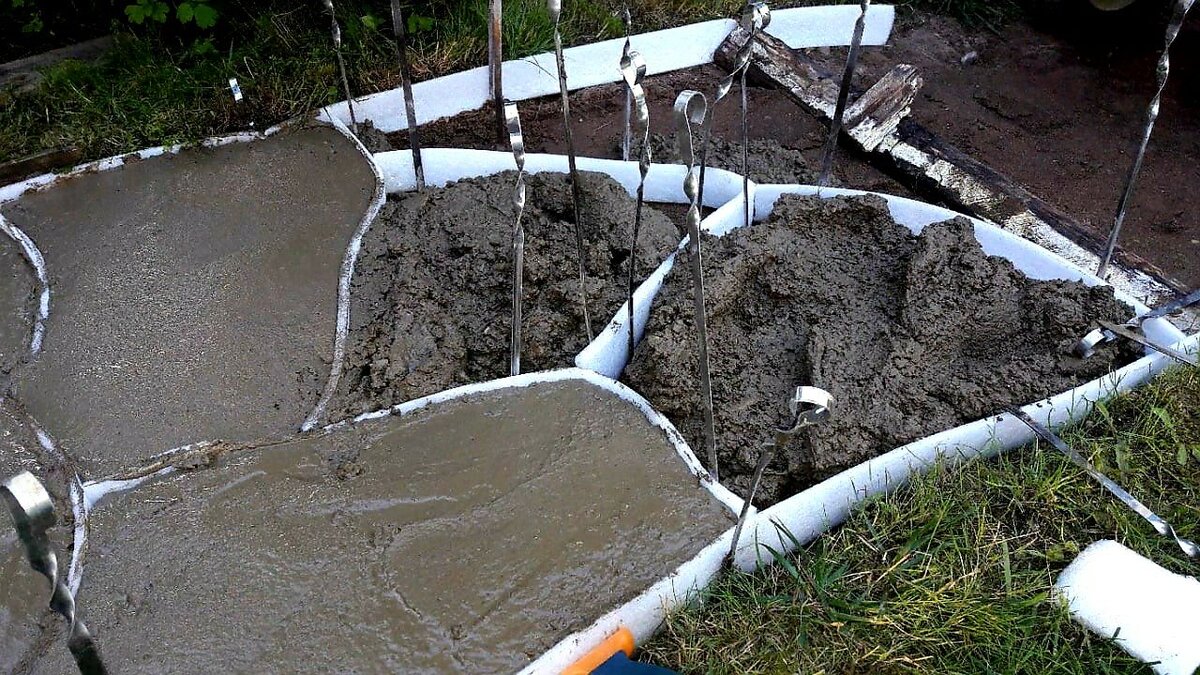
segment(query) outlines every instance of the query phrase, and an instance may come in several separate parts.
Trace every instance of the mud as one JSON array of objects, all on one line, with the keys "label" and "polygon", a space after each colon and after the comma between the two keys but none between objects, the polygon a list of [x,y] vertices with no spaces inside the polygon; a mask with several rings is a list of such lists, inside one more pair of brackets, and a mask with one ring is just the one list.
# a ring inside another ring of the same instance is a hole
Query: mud
[{"label": "mud", "polygon": [[[786,401],[795,385],[816,385],[833,393],[836,410],[831,422],[805,432],[780,452],[764,480],[759,503],[771,504],[839,471],[911,441],[998,412],[1004,405],[1029,403],[1107,373],[1138,355],[1130,349],[1113,347],[1085,362],[1065,355],[1096,318],[1125,320],[1133,310],[1114,299],[1109,288],[1089,288],[1077,283],[1029,280],[1003,258],[985,256],[965,219],[929,225],[919,237],[892,221],[884,201],[875,197],[828,199],[783,197],[767,222],[704,241],[714,399],[722,481],[744,494],[763,443],[771,439],[771,429],[789,422]],[[676,268],[654,306],[647,334],[623,378],[667,415],[695,447],[702,447],[689,277]]]},{"label": "mud", "polygon": [[[354,280],[347,372],[331,410],[331,420],[381,408],[455,386],[508,375],[511,305],[511,248],[513,171],[466,181],[389,201],[365,241]],[[569,182],[564,174],[536,174],[527,177],[522,372],[569,366],[588,341],[579,304],[575,230]],[[589,307],[595,332],[602,329],[624,301],[635,202],[619,184],[602,174],[582,173]],[[678,243],[680,236],[669,218],[645,206],[636,262],[638,279],[648,275]]]},{"label": "mud", "polygon": [[71,179],[6,206],[3,213],[36,241],[48,260],[53,299],[43,354],[14,378],[16,395],[72,456],[93,474],[112,472],[168,448],[205,438],[245,439],[290,432],[305,419],[328,375],[335,321],[339,270],[345,250],[368,206],[375,186],[372,171],[353,144],[332,129],[319,127],[281,133],[264,140],[212,149],[193,149]]},{"label": "mud", "polygon": [[[697,485],[665,437],[636,408],[590,385],[573,381],[464,398],[412,416],[367,422],[326,435],[228,457],[224,466],[143,487],[99,507],[81,597],[107,657],[125,673],[196,672],[513,672],[562,638],[632,597],[695,553],[733,523],[728,511]],[[53,655],[37,672],[67,672],[63,655]]]},{"label": "mud", "polygon": [[32,270],[21,254],[19,245],[0,233],[0,385],[6,383],[14,367],[23,361],[29,350],[35,301],[36,279]]}]

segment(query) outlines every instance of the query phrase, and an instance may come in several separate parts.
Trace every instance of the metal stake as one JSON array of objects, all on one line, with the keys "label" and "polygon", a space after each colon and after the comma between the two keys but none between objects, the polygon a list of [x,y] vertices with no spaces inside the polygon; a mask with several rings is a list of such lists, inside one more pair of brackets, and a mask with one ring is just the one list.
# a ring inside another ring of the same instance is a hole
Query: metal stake
[{"label": "metal stake", "polygon": [[1104,253],[1097,271],[1097,276],[1105,278],[1109,266],[1117,244],[1121,230],[1159,111],[1162,96],[1168,80],[1170,64],[1169,55],[1170,49],[1181,28],[1194,0],[1178,0],[1175,5],[1172,17],[1168,24],[1163,50],[1156,69],[1157,88],[1147,110],[1142,135],[1135,158],[1127,177]]},{"label": "metal stake", "polygon": [[843,124],[844,114],[853,77],[856,67],[865,25],[866,15],[870,5],[870,0],[860,0],[860,14],[855,25],[836,105],[829,132],[823,151],[817,185],[822,187],[826,185],[831,173],[834,156]]},{"label": "metal stake", "polygon": [[554,27],[554,41],[564,127],[564,133],[567,146],[568,162],[572,193],[576,240],[580,300],[585,327],[589,342],[594,338],[589,315],[586,282],[586,251],[583,232],[583,224],[581,211],[582,187],[577,166],[571,121],[569,95],[560,28],[561,10],[561,0],[547,0],[548,11]]},{"label": "metal stake", "polygon": [[[744,74],[749,66],[754,38],[758,31],[766,27],[770,21],[770,11],[765,3],[753,2],[744,6],[739,21],[740,28],[747,33],[747,38],[736,54],[733,69],[718,82],[704,125],[701,149],[699,158],[700,168],[698,195],[698,202],[703,205],[703,199],[708,151],[711,139],[713,122],[717,105],[730,91],[736,78]],[[747,155],[743,146],[743,198],[745,203],[746,225],[750,220],[751,206],[748,199],[748,180],[746,168]],[[743,77],[743,144],[747,143],[745,117],[745,90]]]},{"label": "metal stake", "polygon": [[[629,161],[632,142],[631,113],[633,100],[632,92],[627,89],[625,93],[625,100],[623,112],[623,133],[621,149],[623,161]],[[627,5],[622,9],[621,16],[625,31],[625,41],[622,52],[622,62],[628,57],[632,48],[630,39],[631,23],[631,15]]]},{"label": "metal stake", "polygon": [[350,87],[342,53],[342,46],[341,31],[336,16],[332,0],[322,0],[331,20],[331,31],[344,92],[347,102],[351,123],[351,130],[357,135],[358,129]]},{"label": "metal stake", "polygon": [[1119,325],[1104,321],[1100,321],[1101,329],[1122,338],[1130,340],[1163,354],[1185,365],[1197,365],[1197,363],[1183,353],[1164,345],[1158,343],[1124,326]]},{"label": "metal stake", "polygon": [[502,28],[502,0],[490,0],[488,44],[489,72],[492,97],[497,119],[497,142],[502,142],[507,126],[505,107],[506,102],[503,95],[502,76],[503,51]]},{"label": "metal stake", "polygon": [[518,109],[515,102],[506,101],[503,109],[510,143],[517,169],[517,176],[512,200],[516,210],[512,239],[513,263],[511,336],[510,347],[510,375],[520,375],[523,275],[523,256],[524,234],[522,219],[526,198],[526,189],[524,180],[525,150]]},{"label": "metal stake", "polygon": [[1157,515],[1141,502],[1119,485],[1097,470],[1089,461],[1050,430],[1033,419],[1019,408],[1010,407],[1005,409],[1033,430],[1038,437],[1049,443],[1067,457],[1073,464],[1082,469],[1123,503],[1137,513],[1153,526],[1161,535],[1173,538],[1187,556],[1192,557],[1200,556],[1200,546],[1189,540],[1180,537],[1169,523]]},{"label": "metal stake", "polygon": [[797,386],[789,403],[789,409],[793,417],[793,424],[788,428],[776,429],[773,441],[765,444],[754,473],[750,490],[744,501],[734,533],[729,554],[731,562],[736,553],[744,525],[766,469],[778,449],[784,445],[803,428],[821,423],[828,419],[834,399],[827,391],[815,387]]},{"label": "metal stake", "polygon": [[769,6],[762,2],[754,2],[746,5],[743,9],[741,20],[742,25],[750,24],[750,35],[740,51],[746,52],[747,56],[745,63],[740,67],[741,120],[741,138],[742,142],[741,171],[743,179],[744,225],[748,227],[751,222],[753,205],[749,199],[748,154],[749,135],[748,128],[748,112],[747,75],[749,67],[749,55],[755,36],[770,25],[771,17]]},{"label": "metal stake", "polygon": [[412,75],[407,53],[408,49],[406,28],[401,6],[399,0],[391,0],[391,10],[402,83],[405,104],[407,125],[417,190],[422,192],[425,188],[425,183],[420,141],[412,89]]},{"label": "metal stake", "polygon": [[65,582],[59,575],[57,558],[51,546],[47,532],[56,522],[52,500],[42,484],[30,472],[22,472],[0,484],[0,493],[10,510],[19,538],[23,545],[32,568],[50,581],[52,591],[49,606],[69,622],[68,647],[82,675],[103,675],[107,672],[93,639],[82,620],[77,618],[75,600]]},{"label": "metal stake", "polygon": [[627,290],[627,301],[629,332],[628,341],[628,358],[632,361],[635,344],[635,329],[633,300],[637,259],[636,250],[643,210],[645,179],[649,171],[651,160],[651,152],[649,142],[649,112],[642,83],[647,69],[646,64],[640,53],[635,50],[631,50],[622,56],[620,68],[627,90],[633,99],[638,131],[641,137],[641,144],[639,156],[639,166],[640,178],[636,196],[636,206],[629,260],[629,268]]},{"label": "metal stake", "polygon": [[707,116],[707,102],[702,93],[685,89],[677,98],[673,108],[678,132],[681,160],[687,168],[684,184],[684,191],[690,202],[686,218],[689,242],[688,246],[689,262],[693,283],[694,321],[697,333],[698,366],[704,418],[704,442],[706,447],[709,472],[714,481],[719,481],[719,473],[708,345],[705,299],[700,239],[701,214],[698,199],[699,179],[695,164],[695,157],[692,125],[702,125]]}]

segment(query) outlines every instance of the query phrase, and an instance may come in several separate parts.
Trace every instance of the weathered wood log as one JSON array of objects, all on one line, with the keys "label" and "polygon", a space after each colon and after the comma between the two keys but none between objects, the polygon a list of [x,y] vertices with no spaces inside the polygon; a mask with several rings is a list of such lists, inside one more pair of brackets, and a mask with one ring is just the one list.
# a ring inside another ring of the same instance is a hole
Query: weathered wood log
[{"label": "weathered wood log", "polygon": [[[949,144],[907,116],[921,79],[912,66],[898,66],[852,104],[841,139],[850,141],[870,161],[880,166],[919,194],[998,225],[1059,254],[1088,271],[1095,271],[1103,243],[1099,234],[1035,195],[1007,176]],[[839,86],[835,78],[806,56],[769,35],[759,35],[754,42],[748,76],[756,83],[777,88],[807,111],[825,120],[832,117]],[[1138,255],[1122,250],[1117,253],[1122,268],[1110,270],[1109,281],[1150,305],[1163,296],[1188,290],[1183,284]],[[747,36],[737,28],[716,51],[713,61],[726,70],[732,69],[734,55]]]},{"label": "weathered wood log", "polygon": [[7,162],[0,163],[0,185],[12,183],[33,176],[72,166],[80,161],[82,154],[80,150],[74,147],[47,151],[31,155]]}]

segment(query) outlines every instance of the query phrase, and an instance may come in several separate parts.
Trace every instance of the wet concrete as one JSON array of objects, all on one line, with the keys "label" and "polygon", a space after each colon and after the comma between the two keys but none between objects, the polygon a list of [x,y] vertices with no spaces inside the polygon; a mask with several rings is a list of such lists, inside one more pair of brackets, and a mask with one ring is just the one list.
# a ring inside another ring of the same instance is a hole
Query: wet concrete
[{"label": "wet concrete", "polygon": [[[103,504],[96,513],[81,597],[106,657],[124,673],[207,672],[512,672],[570,633],[631,598],[692,555],[731,525],[731,516],[689,474],[666,439],[636,408],[591,385],[574,381],[472,396],[406,417],[367,422],[323,436],[226,456],[221,466],[148,485]],[[66,655],[52,654],[37,672],[66,672]]]},{"label": "wet concrete", "polygon": [[[750,138],[745,172],[750,179],[760,184],[815,184],[818,172],[811,167],[809,160],[801,150],[785,146],[772,138]],[[741,174],[743,143],[714,135],[708,148],[707,167],[718,168]],[[678,134],[665,135],[655,133],[650,138],[653,161],[657,163],[680,163]],[[828,185],[838,185],[838,181],[834,179]],[[814,152],[814,159],[819,161],[819,157]]]},{"label": "wet concrete", "polygon": [[18,244],[5,235],[0,234],[0,384],[6,383],[14,367],[23,360],[29,351],[35,298],[36,279],[32,270],[22,255]]},{"label": "wet concrete", "polygon": [[[353,284],[347,371],[331,410],[330,419],[343,419],[463,384],[509,375],[513,207],[511,202],[515,171],[459,181],[442,188],[390,200],[365,238]],[[570,366],[588,341],[578,295],[578,258],[570,184],[565,174],[545,173],[526,177],[522,373]],[[625,300],[635,201],[613,178],[597,173],[581,172],[582,213],[587,254],[588,297],[593,330],[600,331]],[[638,280],[650,274],[678,243],[681,236],[669,218],[645,206],[636,259]]]},{"label": "wet concrete", "polygon": [[[835,396],[835,414],[828,423],[805,431],[779,453],[764,481],[759,504],[771,504],[839,471],[911,441],[999,412],[1004,405],[1030,403],[1103,375],[1139,355],[1129,344],[1111,345],[1086,362],[1068,356],[1073,343],[1098,319],[1122,321],[1133,313],[1105,287],[1089,288],[1077,283],[1029,280],[1006,259],[984,255],[969,222],[962,219],[928,226],[919,237],[892,221],[885,202],[876,197],[821,199],[783,196],[768,221],[704,242],[711,366],[722,481],[744,495],[763,444],[771,439],[771,429],[788,423],[787,399],[796,385],[816,385]],[[647,332],[623,378],[665,412],[695,447],[702,447],[690,278],[679,264],[656,301]]]},{"label": "wet concrete", "polygon": [[61,443],[61,447],[94,474],[108,473],[169,448],[204,438],[246,439],[295,430],[311,408],[328,373],[334,333],[339,268],[347,245],[366,211],[374,188],[373,173],[353,144],[330,128],[311,128],[215,149],[193,149],[71,179],[5,207],[4,214],[36,240],[48,262],[53,299],[43,355],[15,378],[16,395]]},{"label": "wet concrete", "polygon": [[[19,672],[40,653],[58,631],[45,629],[57,624],[46,609],[50,594],[47,580],[32,570],[16,534],[11,516],[6,504],[0,499],[0,673]],[[44,457],[33,432],[22,412],[10,399],[0,402],[0,481],[23,471],[31,471],[40,479],[55,499],[59,525],[51,531],[64,574],[67,568],[73,521],[63,472]]]}]

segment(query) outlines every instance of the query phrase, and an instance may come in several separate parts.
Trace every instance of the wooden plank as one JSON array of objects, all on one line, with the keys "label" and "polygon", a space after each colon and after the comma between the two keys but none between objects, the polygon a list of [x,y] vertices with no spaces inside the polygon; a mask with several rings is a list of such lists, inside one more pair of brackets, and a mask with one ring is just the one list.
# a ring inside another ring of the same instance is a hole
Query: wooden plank
[{"label": "wooden plank", "polygon": [[[921,80],[911,65],[894,69],[869,92],[858,98],[851,110],[862,116],[853,120],[857,126],[846,125],[842,138],[851,141],[866,157],[927,198],[941,201],[958,210],[992,222],[1052,250],[1086,269],[1103,244],[1098,234],[990,166],[981,163],[906,116]],[[759,35],[752,49],[748,76],[753,82],[777,88],[807,111],[824,119],[832,118],[838,90],[837,80],[801,52],[792,50],[771,35]],[[1188,291],[1184,285],[1142,257],[1121,249],[1116,257],[1125,269],[1113,270],[1123,289],[1150,305],[1160,296]],[[738,47],[743,44],[747,36],[737,28],[717,50],[713,61],[726,70],[731,70]],[[894,105],[887,102],[887,96],[899,95]]]}]

